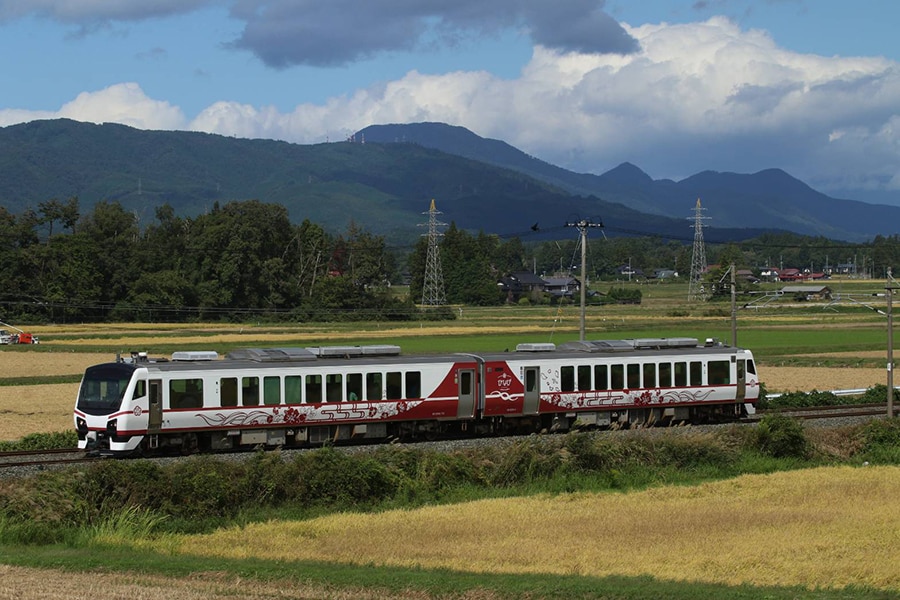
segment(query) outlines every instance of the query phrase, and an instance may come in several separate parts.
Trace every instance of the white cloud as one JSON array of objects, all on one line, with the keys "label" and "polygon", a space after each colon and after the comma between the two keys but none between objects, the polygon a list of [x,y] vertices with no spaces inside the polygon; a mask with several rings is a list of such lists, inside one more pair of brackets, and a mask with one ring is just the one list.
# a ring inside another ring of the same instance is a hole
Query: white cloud
[{"label": "white cloud", "polygon": [[779,47],[762,31],[745,31],[722,17],[704,22],[680,25],[648,25],[624,30],[641,44],[641,50],[629,55],[564,53],[539,46],[517,79],[502,79],[485,72],[453,72],[434,76],[412,71],[400,79],[332,98],[321,105],[301,104],[290,112],[220,100],[189,120],[170,103],[148,98],[137,84],[122,84],[81,95],[55,113],[0,110],[0,124],[56,116],[99,122],[112,121],[150,129],[189,129],[246,137],[264,137],[306,143],[340,140],[370,124],[437,121],[468,127],[482,136],[502,139],[537,157],[577,171],[603,172],[627,159],[656,177],[680,178],[704,169],[749,172],[777,166],[822,189],[845,187],[884,187],[900,178],[900,65],[883,58],[842,58],[793,53]]},{"label": "white cloud", "polygon": [[148,97],[137,83],[119,83],[95,92],[82,92],[73,100],[65,104],[57,111],[31,111],[19,109],[0,109],[0,122],[2,126],[42,119],[66,118],[79,121],[95,123],[114,122],[142,129],[159,130],[172,130],[186,128],[187,122],[181,110],[165,101],[154,100]]}]

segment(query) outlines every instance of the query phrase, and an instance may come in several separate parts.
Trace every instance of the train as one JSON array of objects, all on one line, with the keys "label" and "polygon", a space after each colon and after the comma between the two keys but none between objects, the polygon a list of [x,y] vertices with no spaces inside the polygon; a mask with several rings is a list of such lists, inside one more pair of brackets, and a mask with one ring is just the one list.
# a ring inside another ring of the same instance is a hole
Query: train
[{"label": "train", "polygon": [[107,456],[146,455],[172,452],[187,453],[254,448],[285,447],[392,440],[432,440],[440,437],[503,435],[567,431],[579,428],[611,428],[734,420],[752,411],[761,391],[752,351],[711,340],[678,337],[519,344],[513,352],[404,355],[396,345],[331,346],[235,349],[224,356],[208,350],[174,352],[169,360],[138,352],[87,368],[80,384],[73,416],[80,450]]}]

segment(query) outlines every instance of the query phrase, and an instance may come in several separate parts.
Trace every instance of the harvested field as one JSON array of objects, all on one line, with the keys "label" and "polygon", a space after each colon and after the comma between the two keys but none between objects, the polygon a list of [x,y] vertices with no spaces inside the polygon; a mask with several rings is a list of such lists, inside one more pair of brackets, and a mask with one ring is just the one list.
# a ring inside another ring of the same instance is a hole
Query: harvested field
[{"label": "harvested field", "polygon": [[0,351],[0,374],[4,377],[33,377],[67,375],[82,375],[87,367],[99,363],[112,361],[115,357],[107,353],[40,352],[22,352]]},{"label": "harvested field", "polygon": [[0,386],[0,441],[10,441],[20,439],[26,435],[34,433],[53,433],[73,429],[73,411],[79,384],[55,384],[28,386]]},{"label": "harvested field", "polygon": [[[870,368],[799,367],[779,367],[759,366],[760,377],[765,385],[768,392],[773,393],[796,391],[827,391],[851,389],[865,389],[878,384],[886,385],[886,369]],[[900,384],[898,380],[895,385]]]},{"label": "harvested field", "polygon": [[[900,493],[900,467],[832,467],[749,476],[692,486],[668,486],[627,493],[581,493],[483,500],[458,504],[451,511],[442,505],[372,514],[341,513],[303,521],[274,521],[230,527],[211,534],[183,536],[178,550],[173,539],[166,542],[173,552],[238,559],[261,556],[274,560],[320,560],[323,555],[336,562],[497,573],[546,573],[594,576],[650,576],[673,581],[694,581],[732,585],[768,585],[828,588],[863,585],[886,590],[900,590],[900,545],[900,515],[896,510],[896,499]],[[596,515],[615,515],[615,527]],[[534,515],[540,515],[541,527],[535,527]]]}]

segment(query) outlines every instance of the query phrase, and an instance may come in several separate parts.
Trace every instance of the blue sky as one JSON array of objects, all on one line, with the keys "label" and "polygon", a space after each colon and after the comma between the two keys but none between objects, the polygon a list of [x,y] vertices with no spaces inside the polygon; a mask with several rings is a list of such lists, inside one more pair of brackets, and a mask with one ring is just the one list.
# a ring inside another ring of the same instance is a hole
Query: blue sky
[{"label": "blue sky", "polygon": [[65,117],[92,122],[119,122],[145,129],[182,129],[310,143],[341,140],[369,124],[438,121],[467,127],[480,135],[504,140],[535,156],[575,171],[601,173],[629,160],[656,178],[682,178],[703,170],[752,172],[776,166],[835,196],[900,203],[900,46],[894,40],[900,2],[891,0],[463,0],[33,0],[0,0],[0,127],[43,118]]}]

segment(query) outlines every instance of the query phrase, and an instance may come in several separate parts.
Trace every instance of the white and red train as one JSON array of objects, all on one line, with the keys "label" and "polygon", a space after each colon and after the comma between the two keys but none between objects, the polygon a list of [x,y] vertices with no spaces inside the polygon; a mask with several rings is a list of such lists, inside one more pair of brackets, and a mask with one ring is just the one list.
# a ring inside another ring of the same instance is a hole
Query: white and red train
[{"label": "white and red train", "polygon": [[710,341],[700,345],[695,338],[651,338],[519,345],[513,353],[401,356],[398,346],[328,346],[312,348],[251,349],[232,351],[223,360],[214,352],[176,352],[170,360],[149,358],[144,353],[87,368],[81,383],[74,413],[80,448],[112,455],[173,449],[185,452],[264,446],[299,446],[358,439],[429,439],[444,435],[481,435],[522,432],[562,431],[581,426],[623,426],[653,423],[696,422],[741,416],[759,397],[759,380],[751,351]]}]

